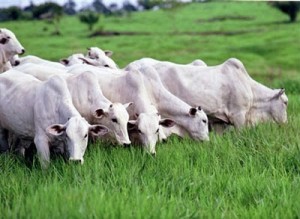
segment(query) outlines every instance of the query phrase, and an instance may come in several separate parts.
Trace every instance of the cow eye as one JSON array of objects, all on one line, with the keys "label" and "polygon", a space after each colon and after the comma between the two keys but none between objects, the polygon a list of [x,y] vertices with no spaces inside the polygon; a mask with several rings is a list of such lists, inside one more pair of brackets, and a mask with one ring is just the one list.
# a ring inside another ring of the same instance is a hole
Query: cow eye
[{"label": "cow eye", "polygon": [[155,133],[158,133],[159,132],[159,128],[158,128]]},{"label": "cow eye", "polygon": [[206,124],[207,122],[208,121],[203,119],[202,122]]},{"label": "cow eye", "polygon": [[139,128],[138,131],[141,135],[142,133],[142,132]]},{"label": "cow eye", "polygon": [[110,66],[106,64],[105,66],[104,64],[104,67],[108,67]]},{"label": "cow eye", "polygon": [[286,102],[285,100],[284,103],[287,107],[288,103],[287,100]]},{"label": "cow eye", "polygon": [[117,119],[115,118],[114,118],[110,120],[113,121],[111,122],[118,123]]},{"label": "cow eye", "polygon": [[88,138],[86,137],[89,135],[85,134],[84,138]]}]

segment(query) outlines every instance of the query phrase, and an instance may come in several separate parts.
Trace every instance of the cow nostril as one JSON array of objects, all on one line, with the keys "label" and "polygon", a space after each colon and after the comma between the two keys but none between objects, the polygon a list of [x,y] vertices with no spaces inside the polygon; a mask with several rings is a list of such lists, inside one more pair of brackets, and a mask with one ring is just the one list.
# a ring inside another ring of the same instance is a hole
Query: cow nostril
[{"label": "cow nostril", "polygon": [[151,156],[156,157],[156,152],[152,152],[154,153],[151,153]]},{"label": "cow nostril", "polygon": [[126,147],[126,148],[131,146],[131,144],[128,144],[124,143],[123,146]]},{"label": "cow nostril", "polygon": [[21,55],[25,53],[25,49],[22,49],[21,52],[20,56]]}]

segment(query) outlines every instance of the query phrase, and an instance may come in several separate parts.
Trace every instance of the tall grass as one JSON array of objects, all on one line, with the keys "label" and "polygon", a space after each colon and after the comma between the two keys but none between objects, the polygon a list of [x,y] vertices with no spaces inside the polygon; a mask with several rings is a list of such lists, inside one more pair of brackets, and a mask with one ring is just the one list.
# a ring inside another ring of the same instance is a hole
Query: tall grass
[{"label": "tall grass", "polygon": [[[190,139],[170,138],[167,143],[158,145],[156,159],[150,156],[139,148],[128,148],[112,147],[105,142],[89,145],[83,166],[69,164],[59,158],[53,159],[49,169],[45,171],[41,170],[35,157],[33,168],[27,168],[22,158],[8,154],[0,155],[0,218],[295,218],[300,217],[300,140],[298,136],[300,123],[299,73],[300,69],[299,55],[300,43],[300,32],[299,23],[289,25],[282,23],[286,18],[282,14],[263,3],[237,2],[233,3],[217,3],[191,4],[174,11],[156,11],[135,13],[131,17],[119,18],[105,18],[105,30],[149,32],[149,35],[87,38],[88,33],[85,27],[74,17],[65,17],[61,24],[63,36],[50,36],[50,31],[43,32],[44,22],[36,21],[8,22],[1,25],[13,30],[28,52],[55,61],[76,52],[84,52],[86,47],[97,46],[115,51],[114,59],[122,67],[134,60],[147,56],[186,64],[197,58],[201,58],[210,65],[219,64],[231,56],[242,60],[251,76],[255,79],[271,87],[285,87],[289,98],[288,114],[289,118],[288,124],[281,126],[271,123],[263,124],[238,131],[230,130],[222,136],[211,133],[210,142],[197,142]],[[182,32],[234,31],[253,30],[253,32],[229,36],[217,35],[189,35]],[[230,20],[214,22],[208,22],[204,20],[227,15],[236,15],[254,17],[249,20]]]}]

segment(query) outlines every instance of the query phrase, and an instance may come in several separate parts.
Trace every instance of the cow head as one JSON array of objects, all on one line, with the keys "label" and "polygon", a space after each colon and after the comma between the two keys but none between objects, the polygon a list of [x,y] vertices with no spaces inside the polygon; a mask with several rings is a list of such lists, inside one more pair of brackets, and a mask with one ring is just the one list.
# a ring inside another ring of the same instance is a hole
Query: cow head
[{"label": "cow head", "polygon": [[107,126],[114,134],[119,144],[126,145],[130,144],[131,142],[128,135],[127,124],[129,120],[129,116],[127,110],[126,110],[131,104],[132,106],[132,102],[125,104],[117,103],[113,103],[106,109],[97,109],[95,113],[96,113],[96,117],[100,119],[99,121]]},{"label": "cow head", "polygon": [[187,125],[185,126],[189,134],[193,139],[205,141],[209,140],[209,139],[208,118],[206,114],[201,108],[202,107],[197,107],[193,108],[190,108],[189,112],[187,112],[185,116]]},{"label": "cow head", "polygon": [[88,135],[96,136],[100,136],[105,134],[109,131],[105,126],[97,125],[90,125],[85,119],[80,116],[74,116],[69,119],[65,124],[55,124],[48,127],[46,131],[49,136],[58,138],[64,142],[67,152],[69,156],[69,160],[74,161],[79,161],[82,165],[84,161],[83,157],[88,143]]},{"label": "cow head", "polygon": [[118,67],[114,61],[110,58],[113,53],[114,52],[108,51],[104,51],[97,47],[90,47],[92,48],[88,48],[88,50],[87,54],[85,58],[82,58],[83,61],[88,64],[91,65],[98,67],[105,67],[113,69],[118,69]]},{"label": "cow head", "polygon": [[14,55],[19,54],[23,54],[25,51],[24,47],[23,47],[17,39],[13,32],[10,31],[10,30],[3,28],[1,29],[0,30],[0,57],[1,55],[0,60],[4,63],[8,62]]},{"label": "cow head", "polygon": [[278,123],[286,123],[287,121],[287,112],[288,98],[285,93],[285,89],[281,88],[283,89],[275,89],[274,92],[275,93],[271,99],[270,100],[271,115],[274,121]]},{"label": "cow head", "polygon": [[150,154],[155,155],[156,153],[156,147],[155,149],[156,144],[159,139],[159,135],[161,127],[160,126],[166,127],[171,127],[175,124],[173,120],[167,119],[161,119],[161,118],[158,114],[154,113],[151,114],[147,113],[143,113],[139,114],[136,120],[130,120],[128,124],[128,129],[130,133],[135,135],[140,143],[145,146],[147,150]]},{"label": "cow head", "polygon": [[60,59],[60,63],[66,66],[71,66],[77,64],[82,64],[86,63],[81,59],[84,58],[84,55],[79,53],[75,54],[72,55],[67,58]]}]

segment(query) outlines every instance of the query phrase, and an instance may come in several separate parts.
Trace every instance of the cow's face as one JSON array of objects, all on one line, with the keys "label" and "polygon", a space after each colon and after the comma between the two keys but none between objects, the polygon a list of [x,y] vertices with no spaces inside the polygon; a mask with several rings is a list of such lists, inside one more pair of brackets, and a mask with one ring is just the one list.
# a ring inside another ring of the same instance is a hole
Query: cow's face
[{"label": "cow's face", "polygon": [[47,128],[47,133],[53,136],[58,137],[65,142],[65,147],[70,161],[79,161],[82,165],[84,161],[83,157],[88,143],[88,136],[91,135],[96,136],[100,136],[105,134],[109,131],[105,126],[97,125],[90,125],[85,119],[80,116],[74,116],[69,119],[66,124],[56,124],[51,126]]},{"label": "cow's face", "polygon": [[193,139],[205,141],[209,140],[209,136],[208,121],[207,115],[205,113],[201,108],[202,107],[199,107],[195,108],[191,108],[188,113],[187,116],[188,125],[187,126],[189,130],[187,130],[190,135]]},{"label": "cow's face", "polygon": [[110,57],[113,53],[110,51],[104,51],[96,47],[90,47],[92,48],[88,48],[88,52],[85,59],[82,60],[84,61],[88,64],[99,67],[105,67],[113,69],[118,69],[118,67],[116,64]]},{"label": "cow's face", "polygon": [[287,121],[287,112],[288,98],[285,93],[285,90],[283,89],[276,89],[275,91],[275,95],[270,99],[271,109],[271,115],[274,121],[280,124],[282,123],[286,123]]},{"label": "cow's face", "polygon": [[[5,54],[7,58],[8,59],[17,54],[22,54],[26,51],[25,50],[24,48],[17,39],[13,32],[7,29],[0,29],[0,48]],[[7,59],[6,61],[8,61]]]},{"label": "cow's face", "polygon": [[130,144],[131,142],[128,135],[127,124],[129,120],[129,116],[127,111],[126,109],[132,104],[131,102],[126,104],[117,103],[113,103],[107,108],[109,109],[100,109],[96,110],[96,115],[100,120],[99,122],[103,121],[106,126],[113,132],[119,144],[126,145]]},{"label": "cow's face", "polygon": [[138,116],[137,120],[132,121],[134,120],[129,121],[128,126],[129,124],[129,132],[134,133],[139,136],[138,137],[138,138],[142,145],[144,145],[146,149],[150,154],[155,155],[156,153],[156,144],[159,139],[159,134],[161,130],[161,126],[167,127],[171,127],[175,124],[173,120],[167,119],[161,120],[160,116],[159,115],[155,113],[151,114],[146,113],[142,113]]}]

